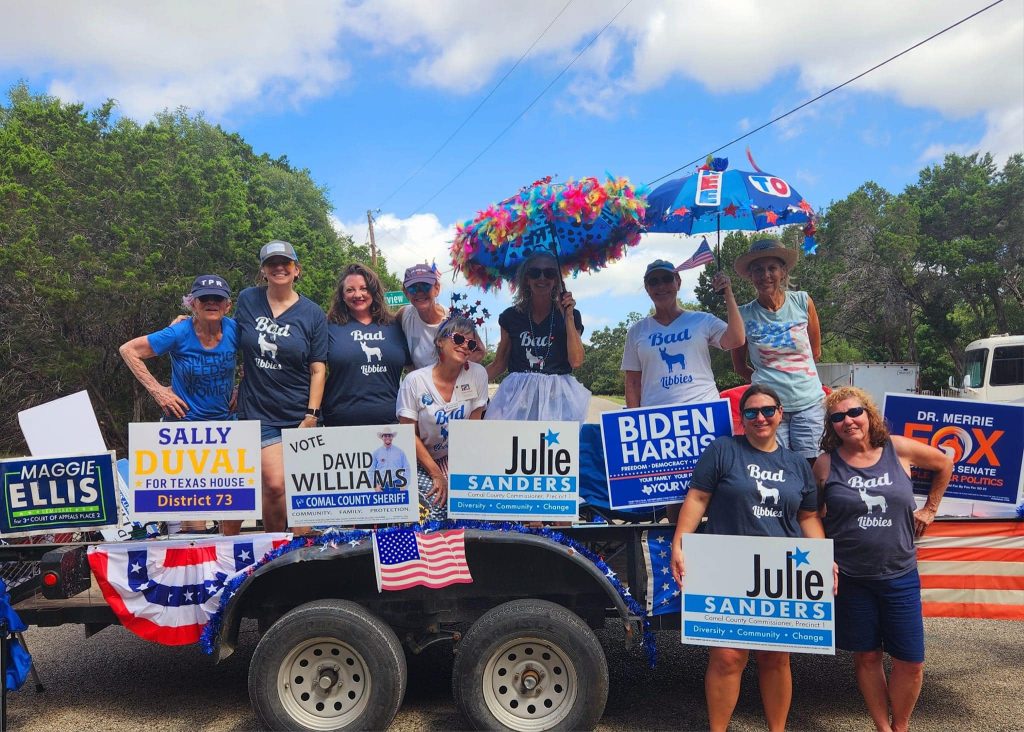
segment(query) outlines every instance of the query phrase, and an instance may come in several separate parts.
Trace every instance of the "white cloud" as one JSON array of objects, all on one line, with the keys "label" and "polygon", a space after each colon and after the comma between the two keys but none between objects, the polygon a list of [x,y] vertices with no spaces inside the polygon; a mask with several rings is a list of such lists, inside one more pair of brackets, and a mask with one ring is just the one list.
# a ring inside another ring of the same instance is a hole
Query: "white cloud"
[{"label": "white cloud", "polygon": [[343,15],[339,6],[329,0],[295,0],[285,3],[228,0],[213,2],[182,0],[171,3],[140,3],[133,0],[106,0],[88,3],[43,2],[8,4],[0,34],[0,66],[28,75],[45,74],[52,79],[49,92],[64,99],[95,103],[110,97],[117,99],[124,114],[143,119],[164,108],[189,107],[219,117],[239,106],[293,104],[329,93],[349,72],[338,48]]}]

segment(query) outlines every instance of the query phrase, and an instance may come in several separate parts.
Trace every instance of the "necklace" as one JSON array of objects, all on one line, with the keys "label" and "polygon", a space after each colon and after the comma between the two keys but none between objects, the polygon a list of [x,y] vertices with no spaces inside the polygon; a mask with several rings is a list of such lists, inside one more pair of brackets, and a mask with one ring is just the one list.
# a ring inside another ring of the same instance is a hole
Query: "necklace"
[{"label": "necklace", "polygon": [[536,347],[536,336],[534,330],[534,324],[532,316],[532,312],[528,313],[528,317],[531,339],[531,347],[526,349],[526,355],[531,371],[543,371],[545,362],[550,352],[553,339],[554,313],[554,306],[553,304],[549,314],[549,331],[546,346],[543,355],[538,354]]}]

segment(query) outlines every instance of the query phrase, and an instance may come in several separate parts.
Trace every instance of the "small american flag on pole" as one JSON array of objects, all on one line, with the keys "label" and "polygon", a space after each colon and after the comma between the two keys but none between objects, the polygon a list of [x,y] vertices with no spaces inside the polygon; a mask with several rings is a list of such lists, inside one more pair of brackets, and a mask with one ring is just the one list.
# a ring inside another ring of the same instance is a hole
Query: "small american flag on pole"
[{"label": "small american flag on pole", "polygon": [[676,271],[681,271],[693,268],[710,263],[714,261],[714,256],[706,238],[703,238],[701,243],[698,248],[691,257],[680,264],[676,267]]},{"label": "small american flag on pole", "polygon": [[401,590],[420,585],[436,589],[452,584],[473,582],[465,556],[465,543],[464,530],[420,533],[408,528],[380,533],[375,531],[373,537],[375,566],[378,590]]}]

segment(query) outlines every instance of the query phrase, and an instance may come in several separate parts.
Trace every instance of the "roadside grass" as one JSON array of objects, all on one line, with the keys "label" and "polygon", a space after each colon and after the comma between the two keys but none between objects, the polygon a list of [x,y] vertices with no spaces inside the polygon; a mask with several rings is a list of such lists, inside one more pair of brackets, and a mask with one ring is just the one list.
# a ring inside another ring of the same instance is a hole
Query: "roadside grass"
[{"label": "roadside grass", "polygon": [[625,401],[624,396],[620,395],[599,395],[595,394],[594,396],[612,401],[620,405],[625,406]]}]

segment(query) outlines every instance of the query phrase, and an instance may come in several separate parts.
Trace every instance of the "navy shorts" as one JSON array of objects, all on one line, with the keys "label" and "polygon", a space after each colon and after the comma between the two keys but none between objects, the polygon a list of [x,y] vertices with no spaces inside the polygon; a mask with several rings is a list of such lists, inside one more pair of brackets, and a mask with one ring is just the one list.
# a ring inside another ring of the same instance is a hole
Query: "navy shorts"
[{"label": "navy shorts", "polygon": [[840,573],[838,593],[835,598],[836,616],[836,646],[842,649],[855,652],[866,652],[881,649],[896,659],[907,662],[924,662],[924,637],[920,578],[916,568],[906,574],[890,579],[859,579]]}]

